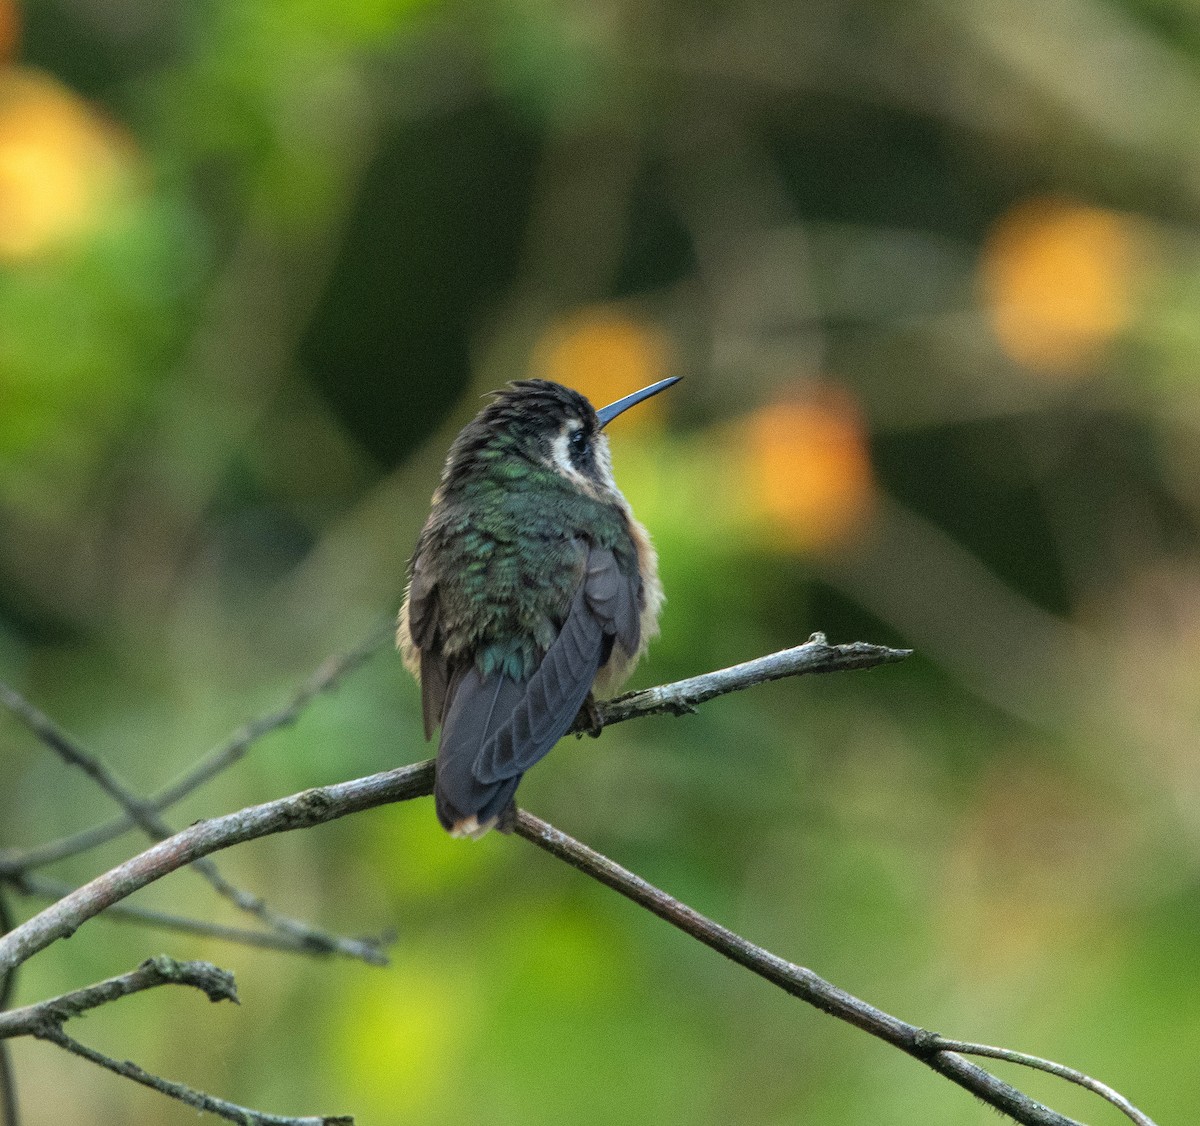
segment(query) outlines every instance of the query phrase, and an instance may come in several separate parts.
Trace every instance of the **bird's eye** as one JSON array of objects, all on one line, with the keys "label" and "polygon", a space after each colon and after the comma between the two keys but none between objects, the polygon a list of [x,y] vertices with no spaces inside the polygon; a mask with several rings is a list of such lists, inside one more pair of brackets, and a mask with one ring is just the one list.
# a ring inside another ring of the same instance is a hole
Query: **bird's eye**
[{"label": "bird's eye", "polygon": [[587,433],[582,427],[573,431],[569,438],[569,444],[573,452],[581,452],[586,449],[589,441],[589,437]]}]

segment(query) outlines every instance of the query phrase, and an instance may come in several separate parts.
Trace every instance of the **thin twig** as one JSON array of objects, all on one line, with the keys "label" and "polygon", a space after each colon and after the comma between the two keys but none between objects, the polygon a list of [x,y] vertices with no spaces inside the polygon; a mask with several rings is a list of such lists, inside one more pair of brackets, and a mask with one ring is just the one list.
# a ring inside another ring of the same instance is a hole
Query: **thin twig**
[{"label": "thin twig", "polygon": [[[614,890],[727,957],[802,1000],[897,1047],[1026,1126],[1082,1126],[1076,1121],[1051,1110],[956,1053],[954,1042],[942,1040],[859,999],[819,977],[814,972],[781,959],[708,918],[542,820],[522,810],[516,816],[515,833]],[[1148,1118],[1142,1126],[1154,1126]]]},{"label": "thin twig", "polygon": [[[57,753],[65,762],[82,770],[153,840],[160,841],[172,836],[174,831],[161,815],[131,790],[101,758],[86,750],[52,720],[8,685],[0,681],[0,703],[21,720],[43,744]],[[275,911],[260,897],[238,887],[224,877],[212,860],[200,859],[192,864],[218,893],[227,898],[240,909],[256,917],[273,929],[311,947],[315,952],[334,953],[363,960],[374,965],[387,965],[387,957],[377,944],[367,940],[348,938],[325,932],[306,923]]]},{"label": "thin twig", "polygon": [[52,750],[65,762],[81,770],[89,777],[138,824],[149,833],[158,832],[154,822],[149,819],[153,812],[101,759],[87,751],[77,743],[60,727],[39,709],[6,683],[0,681],[0,703],[23,723],[41,743]]},{"label": "thin twig", "polygon": [[198,961],[178,961],[164,954],[145,961],[132,971],[38,1003],[0,1013],[0,1039],[40,1035],[48,1025],[59,1025],[85,1012],[133,994],[166,985],[185,985],[201,991],[213,1002],[225,1000],[237,1003],[238,999],[233,975],[208,962]]},{"label": "thin twig", "polygon": [[0,1108],[3,1112],[3,1126],[18,1126],[20,1122],[14,1071],[8,1044],[0,1042]]},{"label": "thin twig", "polygon": [[354,1126],[354,1119],[349,1116],[288,1117],[265,1113],[238,1105],[185,1085],[153,1074],[129,1061],[119,1061],[81,1043],[60,1028],[51,1028],[40,1034],[40,1038],[56,1044],[61,1048],[125,1078],[130,1079],[168,1097],[175,1099],[197,1110],[211,1113],[242,1126]]},{"label": "thin twig", "polygon": [[[253,930],[177,915],[130,903],[117,903],[104,912],[103,919],[130,923],[217,939],[238,945],[318,956],[328,955],[329,951],[316,949],[311,943],[274,930]],[[11,886],[24,895],[59,899],[75,890],[73,885],[31,873],[7,877]],[[363,940],[382,949],[395,942],[396,936],[393,931]]]},{"label": "thin twig", "polygon": [[[316,825],[380,805],[427,795],[433,790],[434,764],[430,760],[352,781],[309,790],[208,821],[199,822],[94,879],[30,919],[0,941],[0,970],[16,965],[62,937],[71,934],[82,923],[146,885],[213,852],[262,836]],[[608,725],[665,710],[664,700],[697,701],[751,686],[764,680],[849,667],[866,668],[902,659],[908,652],[880,647],[828,646],[818,634],[805,645],[654,690],[620,698],[598,708],[603,723]],[[791,667],[780,672],[780,662],[786,656]]]},{"label": "thin twig", "polygon": [[[0,1109],[3,1113],[3,1126],[19,1126],[19,1107],[17,1099],[16,1079],[7,1042],[0,1044]],[[0,1012],[7,1009],[12,997],[15,985],[16,970],[12,969],[0,976]],[[13,928],[13,917],[4,888],[0,886],[0,934],[7,934]]]},{"label": "thin twig", "polygon": [[891,648],[862,642],[830,646],[823,632],[813,634],[806,643],[724,669],[668,684],[622,695],[600,706],[601,720],[607,725],[642,716],[666,713],[679,715],[692,713],[701,704],[717,697],[769,681],[800,675],[872,668],[901,661],[911,655],[912,650]]},{"label": "thin twig", "polygon": [[[159,812],[176,804],[226,769],[240,761],[255,743],[274,731],[294,724],[308,705],[319,696],[334,690],[347,675],[356,670],[393,638],[395,626],[390,618],[357,646],[343,654],[326,659],[283,707],[248,722],[176,779],[141,803],[145,809]],[[96,848],[137,826],[135,820],[127,813],[110,821],[29,849],[0,852],[0,874],[28,871]]]},{"label": "thin twig", "polygon": [[[14,918],[5,891],[0,887],[0,936],[5,935],[14,929]],[[7,1009],[13,995],[15,987],[15,973],[10,971],[0,974],[0,1011]]]},{"label": "thin twig", "polygon": [[[314,954],[334,954],[357,959],[376,966],[386,966],[389,960],[383,945],[378,939],[344,936],[324,931],[310,924],[275,911],[260,897],[245,891],[225,879],[212,861],[200,858],[191,865],[202,873],[216,890],[241,909],[258,918],[273,930]],[[157,839],[168,839],[169,835]]]},{"label": "thin twig", "polygon": [[30,1036],[56,1044],[63,1049],[201,1111],[207,1111],[244,1126],[352,1126],[353,1120],[346,1116],[300,1118],[271,1115],[237,1105],[148,1072],[129,1061],[118,1061],[77,1041],[63,1030],[65,1022],[87,1011],[129,995],[165,985],[185,985],[201,990],[212,1002],[238,1000],[233,975],[207,962],[179,962],[164,955],[148,960],[133,971],[30,1006],[0,1014],[0,1038]]},{"label": "thin twig", "polygon": [[1081,1086],[1105,1099],[1120,1110],[1138,1126],[1155,1126],[1153,1120],[1114,1089],[1076,1069],[1039,1057],[1005,1048],[951,1039],[934,1034],[929,1034],[929,1044],[937,1050],[993,1058],[1040,1070]]}]

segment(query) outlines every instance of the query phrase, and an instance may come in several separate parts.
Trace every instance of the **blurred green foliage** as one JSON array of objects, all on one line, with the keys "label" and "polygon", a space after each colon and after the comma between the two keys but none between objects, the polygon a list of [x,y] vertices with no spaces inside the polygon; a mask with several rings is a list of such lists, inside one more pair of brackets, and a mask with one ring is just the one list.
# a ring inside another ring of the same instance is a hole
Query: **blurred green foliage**
[{"label": "blurred green foliage", "polygon": [[[689,675],[801,641],[812,631],[916,647],[899,668],[770,686],[559,748],[521,787],[522,803],[754,940],[919,1025],[1060,1059],[1112,1083],[1161,1122],[1184,1121],[1200,1100],[1200,706],[1200,236],[1200,18],[1183,0],[756,3],[584,3],[579,0],[212,0],[190,5],[0,2],[0,374],[0,673],[148,793],[393,611],[447,444],[487,389],[532,372],[569,380],[600,402],[669,372],[688,381],[613,434],[617,478],[657,541],[669,604],[638,686]],[[992,1114],[912,1061],[815,1014],[513,838],[451,842],[422,801],[230,851],[222,867],[280,909],[347,934],[397,928],[392,968],[298,959],[97,920],[21,969],[18,1004],[122,971],[161,949],[235,970],[245,1004],[236,1011],[160,991],[95,1012],[77,1034],[103,1050],[237,1101],[279,1113],[356,1112],[361,1123],[956,1123],[992,1122]],[[388,652],[172,813],[175,824],[425,756],[416,690]],[[111,815],[100,794],[0,717],[0,848],[32,845]],[[184,1123],[194,1115],[41,1044],[14,1047],[27,1123]],[[143,894],[147,904],[237,922],[203,882],[184,872]],[[1118,1114],[1044,1076],[1005,1074],[1064,1113],[1102,1124]],[[53,872],[80,882],[138,847],[132,834]]]}]

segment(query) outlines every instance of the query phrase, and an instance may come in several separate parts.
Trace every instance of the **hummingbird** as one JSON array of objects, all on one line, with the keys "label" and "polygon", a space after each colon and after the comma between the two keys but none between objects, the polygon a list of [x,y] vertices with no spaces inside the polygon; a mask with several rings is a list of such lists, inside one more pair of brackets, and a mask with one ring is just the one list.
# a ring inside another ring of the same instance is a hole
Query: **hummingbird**
[{"label": "hummingbird", "polygon": [[434,796],[438,820],[453,836],[476,838],[511,819],[518,782],[581,717],[598,734],[594,696],[612,694],[627,679],[656,630],[663,597],[652,541],[614,481],[605,426],[624,411],[673,385],[681,378],[671,376],[597,410],[580,392],[541,378],[513,381],[499,391],[454,440],[408,569],[408,585],[399,618],[397,641],[405,664],[420,683],[426,739],[441,725]]}]

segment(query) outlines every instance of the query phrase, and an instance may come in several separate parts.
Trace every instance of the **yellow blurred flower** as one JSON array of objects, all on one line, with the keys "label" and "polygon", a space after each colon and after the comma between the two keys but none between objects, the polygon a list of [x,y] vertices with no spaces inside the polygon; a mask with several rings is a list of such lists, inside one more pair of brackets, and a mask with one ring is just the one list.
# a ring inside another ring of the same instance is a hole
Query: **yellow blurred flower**
[{"label": "yellow blurred flower", "polygon": [[87,231],[102,217],[105,204],[110,202],[129,162],[130,146],[125,138],[81,99],[51,77],[32,70],[11,68],[0,71],[0,259],[24,259]]},{"label": "yellow blurred flower", "polygon": [[1036,198],[1021,202],[1000,218],[985,242],[980,265],[980,287],[993,329],[1007,355],[1037,372],[1062,377],[1078,377],[1131,318],[1134,289],[1144,249],[1142,233],[1134,219],[1107,210],[1063,200]]},{"label": "yellow blurred flower", "polygon": [[[593,306],[578,311],[554,324],[544,333],[535,350],[532,367],[535,376],[556,381],[581,391],[597,408],[666,376],[670,357],[670,347],[665,333],[655,326],[636,320],[614,306]],[[653,398],[622,417],[621,427],[644,426],[663,411],[663,399]]]},{"label": "yellow blurred flower", "polygon": [[765,528],[769,537],[796,551],[820,551],[846,542],[859,532],[870,517],[874,503],[874,482],[864,422],[855,400],[847,390],[829,383],[804,390],[792,398],[764,406],[743,420],[736,430],[735,441],[740,451],[744,473],[744,502],[751,522]]}]

